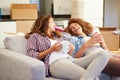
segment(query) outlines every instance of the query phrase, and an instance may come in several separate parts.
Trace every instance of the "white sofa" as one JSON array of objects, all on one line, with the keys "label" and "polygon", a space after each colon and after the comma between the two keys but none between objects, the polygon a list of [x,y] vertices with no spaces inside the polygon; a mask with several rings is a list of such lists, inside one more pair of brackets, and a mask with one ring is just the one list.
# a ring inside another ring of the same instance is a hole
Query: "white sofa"
[{"label": "white sofa", "polygon": [[32,58],[28,56],[26,56],[26,40],[23,35],[6,35],[8,36],[2,34],[2,37],[1,35],[0,39],[2,42],[4,37],[4,42],[0,43],[0,80],[61,80],[63,79],[58,79],[51,77],[47,77],[46,79],[45,74],[45,66],[43,62],[39,60]]},{"label": "white sofa", "polygon": [[[63,79],[58,79],[51,77],[47,77],[46,79],[45,74],[45,66],[43,62],[39,60],[32,58],[28,56],[26,56],[26,44],[27,40],[25,39],[24,35],[8,35],[4,34],[4,36],[2,33],[3,36],[1,37],[0,38],[0,80],[65,80]],[[106,75],[102,74],[102,75],[100,80],[110,80],[110,78]],[[0,35],[1,36],[1,33]]]}]

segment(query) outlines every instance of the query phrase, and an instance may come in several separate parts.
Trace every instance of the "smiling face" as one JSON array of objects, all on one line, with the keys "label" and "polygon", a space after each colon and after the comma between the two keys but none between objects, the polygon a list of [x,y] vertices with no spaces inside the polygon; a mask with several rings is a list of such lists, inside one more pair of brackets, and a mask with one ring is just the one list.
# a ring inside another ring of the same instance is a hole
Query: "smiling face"
[{"label": "smiling face", "polygon": [[89,23],[89,22],[82,20],[84,19],[78,18],[71,18],[68,23],[68,31],[66,32],[68,32],[73,36],[78,36],[86,34],[91,34],[93,32],[93,28],[92,24]]},{"label": "smiling face", "polygon": [[79,35],[83,34],[83,32],[81,26],[77,23],[73,23],[71,24],[70,24],[69,28],[75,35]]}]

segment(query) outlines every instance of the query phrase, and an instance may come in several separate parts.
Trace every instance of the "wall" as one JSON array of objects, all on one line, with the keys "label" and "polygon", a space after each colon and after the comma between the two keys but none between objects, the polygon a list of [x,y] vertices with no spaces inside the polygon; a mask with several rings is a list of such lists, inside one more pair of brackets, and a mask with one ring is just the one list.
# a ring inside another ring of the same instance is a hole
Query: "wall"
[{"label": "wall", "polygon": [[[120,3],[120,0],[104,0],[105,4],[104,2],[105,6],[104,4],[104,12],[103,25],[105,27],[111,27],[118,26],[116,27],[120,26],[120,5],[119,7]],[[51,5],[53,1],[54,0],[45,0],[45,14],[51,14]]]},{"label": "wall", "polygon": [[44,15],[45,13],[45,0],[39,0],[40,2],[40,11],[39,15]]},{"label": "wall", "polygon": [[116,27],[120,26],[120,22],[119,24],[120,20],[120,13],[119,15],[120,11],[120,5],[119,7],[120,3],[120,0],[105,0],[105,4],[104,8],[105,6],[104,13],[104,25],[105,27],[109,27],[112,26],[110,27],[118,26]]},{"label": "wall", "polygon": [[51,9],[53,1],[54,0],[45,0],[45,14],[51,14]]},{"label": "wall", "polygon": [[[104,17],[103,22],[104,20],[103,25],[106,27],[111,27],[109,26],[113,27],[116,26],[120,26],[120,14],[119,16],[120,10],[120,5],[119,7],[120,3],[120,0],[103,0],[105,1],[104,12]],[[51,14],[51,8],[53,1],[54,0],[40,0],[40,15],[44,15]],[[8,3],[9,4],[12,2],[18,2],[16,3],[21,2],[27,3],[30,1],[28,0],[18,0],[20,1],[16,0],[3,0],[5,1],[1,0],[0,1],[0,6],[1,8],[2,6],[4,10],[3,14],[9,14],[9,7],[8,9],[6,8],[4,8],[6,5],[8,8]]]},{"label": "wall", "polygon": [[0,23],[0,34],[2,32],[15,33],[16,31],[16,21],[3,21],[1,22]]}]

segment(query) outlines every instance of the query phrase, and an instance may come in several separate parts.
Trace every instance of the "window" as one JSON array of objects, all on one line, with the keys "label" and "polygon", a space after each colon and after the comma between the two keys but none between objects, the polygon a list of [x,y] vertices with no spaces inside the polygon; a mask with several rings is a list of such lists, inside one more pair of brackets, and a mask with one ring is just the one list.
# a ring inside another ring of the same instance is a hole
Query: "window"
[{"label": "window", "polygon": [[102,27],[103,25],[103,0],[84,0],[85,5],[84,10],[84,18],[85,20],[90,22],[91,23],[95,26],[99,26]]},{"label": "window", "polygon": [[38,0],[30,0],[30,3],[33,4],[37,4],[38,10],[39,12],[40,10],[40,1]]},{"label": "window", "polygon": [[71,13],[71,17],[77,17],[82,18],[91,23],[95,26],[103,26],[103,0],[72,0],[72,4],[71,7],[72,5],[71,10],[72,10]]}]

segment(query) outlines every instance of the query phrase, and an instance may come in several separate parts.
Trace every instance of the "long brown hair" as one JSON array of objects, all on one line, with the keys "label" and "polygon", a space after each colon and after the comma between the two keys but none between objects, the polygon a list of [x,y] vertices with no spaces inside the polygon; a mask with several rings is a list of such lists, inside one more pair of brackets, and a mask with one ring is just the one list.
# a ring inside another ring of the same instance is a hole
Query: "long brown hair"
[{"label": "long brown hair", "polygon": [[[93,25],[87,22],[88,22],[80,18],[72,18],[69,20],[68,25],[66,29],[68,29],[66,30],[67,32],[69,32],[70,34],[74,36],[78,36],[72,32],[72,30],[70,29],[70,26],[72,23],[76,23],[80,25],[83,31],[85,34],[91,34],[93,32]],[[68,31],[67,30],[68,30]]]},{"label": "long brown hair", "polygon": [[[33,24],[30,32],[25,35],[26,38],[28,39],[29,38],[31,34],[36,33],[37,33],[43,36],[47,36],[51,38],[54,37],[52,35],[48,35],[47,33],[49,26],[49,22],[50,18],[54,18],[52,16],[48,15],[44,16],[37,17],[39,18],[37,19],[36,20]],[[56,31],[52,34],[55,34],[59,37],[62,35],[58,32]]]}]

